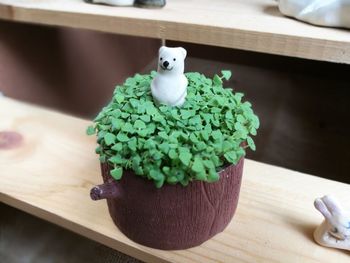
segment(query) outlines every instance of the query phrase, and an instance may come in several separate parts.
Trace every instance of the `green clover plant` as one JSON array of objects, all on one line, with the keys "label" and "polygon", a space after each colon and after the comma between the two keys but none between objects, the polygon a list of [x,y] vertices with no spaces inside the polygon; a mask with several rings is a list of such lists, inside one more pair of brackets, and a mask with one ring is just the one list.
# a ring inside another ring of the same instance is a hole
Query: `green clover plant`
[{"label": "green clover plant", "polygon": [[95,118],[93,126],[88,127],[87,135],[97,134],[97,141],[99,145],[96,149],[102,163],[107,162],[112,168],[110,174],[114,179],[119,180],[122,176],[124,169],[131,169],[137,175],[154,181],[156,187],[161,188],[164,183],[173,184],[181,183],[185,187],[191,180],[199,180],[213,183],[219,179],[218,171],[226,164],[236,164],[245,154],[245,148],[255,149],[255,145],[251,135],[256,136],[259,125],[259,119],[254,113],[249,102],[242,102],[243,93],[235,93],[232,89],[223,87],[223,79],[228,80],[231,76],[231,71],[222,71],[222,77],[215,75],[212,80],[199,73],[185,73],[188,80],[188,93],[186,101],[182,107],[173,107],[155,103],[151,94],[150,85],[156,72],[144,75],[137,74],[133,77],[127,79],[123,85],[117,86],[113,94],[113,99]]}]

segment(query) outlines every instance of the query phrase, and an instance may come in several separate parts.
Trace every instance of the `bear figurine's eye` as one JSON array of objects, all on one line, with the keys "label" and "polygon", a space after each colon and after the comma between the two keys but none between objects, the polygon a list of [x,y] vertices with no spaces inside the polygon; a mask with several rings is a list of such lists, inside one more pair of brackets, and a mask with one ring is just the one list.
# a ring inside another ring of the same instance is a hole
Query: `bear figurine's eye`
[{"label": "bear figurine's eye", "polygon": [[176,58],[173,58],[173,61],[176,61]]},{"label": "bear figurine's eye", "polygon": [[162,61],[163,59],[161,56],[160,60]]}]

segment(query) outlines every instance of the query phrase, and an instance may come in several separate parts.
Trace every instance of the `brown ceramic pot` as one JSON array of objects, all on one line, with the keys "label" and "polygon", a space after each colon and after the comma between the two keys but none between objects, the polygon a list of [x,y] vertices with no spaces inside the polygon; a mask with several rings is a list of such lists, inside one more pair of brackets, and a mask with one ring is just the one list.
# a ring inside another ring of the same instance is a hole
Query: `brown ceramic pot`
[{"label": "brown ceramic pot", "polygon": [[152,182],[135,175],[130,171],[124,172],[122,179],[117,182],[109,175],[110,167],[106,164],[101,164],[102,173],[104,184],[93,188],[91,192],[91,198],[97,200],[106,198],[110,214],[114,222],[125,235],[134,241],[143,245],[159,249],[170,250],[185,249],[199,245],[225,229],[232,218],[237,206],[239,195],[244,161],[243,157],[236,166],[231,165],[220,172],[220,181],[213,183],[209,183],[198,181],[193,181],[186,187],[179,185],[165,185],[158,190]]}]

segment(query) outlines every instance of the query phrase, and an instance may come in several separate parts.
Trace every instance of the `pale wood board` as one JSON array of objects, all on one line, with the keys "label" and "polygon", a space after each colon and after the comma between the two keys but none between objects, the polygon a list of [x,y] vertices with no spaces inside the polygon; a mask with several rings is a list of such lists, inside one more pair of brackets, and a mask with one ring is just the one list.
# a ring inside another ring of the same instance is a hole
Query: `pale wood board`
[{"label": "pale wood board", "polygon": [[321,216],[313,207],[313,199],[328,193],[334,194],[350,209],[350,186],[336,182],[249,160],[245,164],[244,177],[238,209],[234,218],[226,230],[198,247],[181,251],[162,251],[148,248],[134,243],[119,232],[108,215],[107,207],[104,201],[95,202],[90,200],[89,191],[92,186],[101,182],[98,159],[94,152],[96,138],[85,136],[85,130],[90,122],[19,102],[6,98],[0,98],[0,131],[16,131],[23,135],[24,141],[20,147],[9,150],[0,150],[0,201],[20,209],[142,260],[149,262],[324,262],[349,262],[350,253],[321,247],[315,244],[312,239],[312,231],[322,220]]},{"label": "pale wood board", "polygon": [[350,32],[346,30],[317,27],[281,15],[277,8],[277,2],[270,0],[219,0],[215,1],[209,0],[169,0],[163,9],[144,9],[129,7],[114,7],[88,4],[80,0],[47,0],[43,1],[31,0],[0,0],[0,18],[9,20],[96,30],[114,33],[174,40],[254,51],[318,60],[345,63],[350,63]]}]

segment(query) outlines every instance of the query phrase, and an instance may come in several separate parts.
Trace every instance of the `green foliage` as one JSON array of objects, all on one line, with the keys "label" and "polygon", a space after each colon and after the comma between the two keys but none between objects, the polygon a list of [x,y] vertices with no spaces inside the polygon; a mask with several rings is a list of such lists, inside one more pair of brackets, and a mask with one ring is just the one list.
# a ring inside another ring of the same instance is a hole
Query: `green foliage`
[{"label": "green foliage", "polygon": [[122,177],[123,169],[132,169],[137,175],[154,181],[157,188],[161,187],[164,183],[173,184],[181,183],[185,187],[191,180],[199,180],[213,183],[219,179],[218,172],[223,165],[228,163],[236,164],[245,153],[246,147],[255,150],[255,145],[251,136],[255,136],[259,127],[259,119],[254,113],[249,102],[242,102],[243,93],[234,93],[231,88],[223,88],[223,80],[228,80],[231,76],[231,72],[223,70],[221,77],[217,75],[210,79],[199,73],[186,73],[189,82],[187,100],[181,108],[155,104],[150,91],[150,85],[155,73],[144,75],[137,74],[133,77],[127,79],[123,85],[117,86],[114,92],[112,101],[98,114],[94,121],[94,125],[87,128],[87,135],[97,134],[97,141],[99,145],[96,149],[96,153],[100,155],[100,162],[107,162],[112,166],[111,175],[114,179],[118,180]]}]

